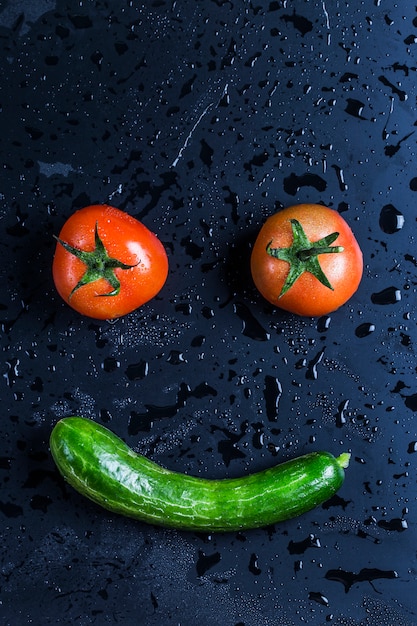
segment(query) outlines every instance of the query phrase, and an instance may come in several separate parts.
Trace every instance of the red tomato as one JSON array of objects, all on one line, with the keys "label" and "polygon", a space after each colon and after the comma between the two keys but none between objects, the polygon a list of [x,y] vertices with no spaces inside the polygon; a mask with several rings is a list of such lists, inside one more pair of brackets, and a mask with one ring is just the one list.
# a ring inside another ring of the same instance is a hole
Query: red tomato
[{"label": "red tomato", "polygon": [[52,267],[54,281],[58,292],[67,303],[81,314],[98,319],[114,319],[129,313],[151,299],[160,291],[166,280],[168,272],[168,260],[166,252],[158,238],[139,221],[118,209],[105,205],[92,205],[77,211],[65,223],[59,236]]},{"label": "red tomato", "polygon": [[363,273],[363,260],[360,248],[349,226],[337,211],[317,204],[301,204],[286,208],[269,217],[261,229],[254,245],[251,257],[251,270],[254,283],[265,299],[278,307],[303,316],[319,316],[327,314],[335,310],[345,303],[357,290]]}]

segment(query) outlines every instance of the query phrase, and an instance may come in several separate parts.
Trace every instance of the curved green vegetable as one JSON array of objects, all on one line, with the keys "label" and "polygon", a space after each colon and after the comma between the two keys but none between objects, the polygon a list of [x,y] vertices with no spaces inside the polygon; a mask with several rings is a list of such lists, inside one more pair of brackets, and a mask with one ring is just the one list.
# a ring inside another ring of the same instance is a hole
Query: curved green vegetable
[{"label": "curved green vegetable", "polygon": [[212,480],[194,477],[171,471],[136,453],[112,432],[91,420],[79,417],[69,417],[61,420],[54,426],[50,439],[51,453],[61,474],[77,491],[110,511],[149,523],[186,530],[207,531],[228,531],[261,527],[300,515],[329,499],[344,482],[344,469],[348,466],[350,454],[345,453],[337,458],[326,452],[314,452],[266,470],[239,478]]}]

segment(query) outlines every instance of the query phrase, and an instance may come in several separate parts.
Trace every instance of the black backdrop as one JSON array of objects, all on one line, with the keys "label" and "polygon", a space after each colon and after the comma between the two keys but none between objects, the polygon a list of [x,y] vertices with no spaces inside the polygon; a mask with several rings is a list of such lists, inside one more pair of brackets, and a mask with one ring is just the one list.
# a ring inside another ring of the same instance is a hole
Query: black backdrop
[{"label": "black backdrop", "polygon": [[[159,0],[144,2],[12,0],[0,3],[1,86],[0,103],[1,176],[0,180],[2,399],[0,474],[2,482],[0,505],[2,543],[0,613],[4,624],[99,624],[245,626],[341,625],[415,626],[417,436],[413,414],[417,410],[416,343],[416,65],[417,12],[413,3],[302,1]],[[302,517],[267,529],[221,535],[195,534],[155,528],[106,513],[64,485],[57,473],[48,450],[49,431],[60,417],[77,413],[107,425],[137,450],[169,468],[206,477],[235,476],[266,467],[314,449],[353,452],[344,487],[329,503]],[[133,214],[158,234],[170,257],[169,279],[157,299],[113,324],[80,317],[58,298],[50,274],[55,235],[76,208],[103,201]],[[365,273],[359,290],[344,308],[322,319],[300,319],[267,305],[251,283],[248,261],[253,241],[266,216],[284,206],[305,201],[323,203],[340,211],[353,229],[364,252]]]}]

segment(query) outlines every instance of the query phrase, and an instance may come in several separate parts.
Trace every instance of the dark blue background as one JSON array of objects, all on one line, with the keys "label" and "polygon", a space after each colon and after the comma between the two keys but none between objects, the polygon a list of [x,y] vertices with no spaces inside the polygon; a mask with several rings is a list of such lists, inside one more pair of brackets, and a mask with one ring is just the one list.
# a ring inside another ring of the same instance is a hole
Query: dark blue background
[{"label": "dark blue background", "polygon": [[[134,2],[23,0],[0,3],[1,88],[0,99],[0,169],[2,405],[0,470],[1,555],[0,615],[3,624],[122,624],[172,626],[278,626],[319,625],[416,626],[416,434],[413,415],[417,409],[416,345],[416,66],[417,12],[413,3],[302,1],[256,1],[190,0]],[[60,417],[77,413],[107,425],[137,450],[169,468],[207,477],[239,476],[315,449],[353,452],[345,483],[335,499],[302,517],[267,529],[221,535],[191,534],[151,527],[107,513],[66,487],[58,475],[47,448],[50,431]],[[88,203],[109,203],[131,213],[156,232],[166,247],[170,262],[169,279],[158,297],[134,313],[112,324],[80,317],[58,298],[50,274],[54,240],[67,217]],[[256,292],[249,273],[250,248],[265,217],[282,207],[305,201],[323,203],[340,211],[353,229],[364,252],[365,271],[359,290],[345,307],[323,319],[300,319],[269,306]]]}]

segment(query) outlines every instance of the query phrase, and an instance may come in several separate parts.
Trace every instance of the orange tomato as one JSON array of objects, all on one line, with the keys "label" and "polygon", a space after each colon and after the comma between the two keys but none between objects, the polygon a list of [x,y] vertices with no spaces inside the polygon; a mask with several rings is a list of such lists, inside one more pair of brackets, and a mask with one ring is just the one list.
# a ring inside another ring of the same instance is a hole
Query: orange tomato
[{"label": "orange tomato", "polygon": [[157,237],[140,222],[125,212],[107,205],[92,205],[75,212],[65,223],[58,238],[52,268],[54,282],[58,292],[66,303],[82,314],[97,319],[114,319],[129,313],[151,299],[160,291],[166,280],[168,272],[168,259],[165,249]]},{"label": "orange tomato", "polygon": [[301,204],[289,207],[270,216],[262,227],[255,242],[251,256],[251,272],[256,287],[266,300],[278,307],[302,316],[319,316],[327,314],[337,309],[349,300],[358,288],[363,274],[363,259],[361,250],[350,227],[337,211],[318,204]]}]

